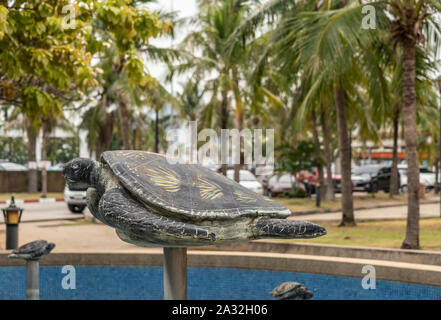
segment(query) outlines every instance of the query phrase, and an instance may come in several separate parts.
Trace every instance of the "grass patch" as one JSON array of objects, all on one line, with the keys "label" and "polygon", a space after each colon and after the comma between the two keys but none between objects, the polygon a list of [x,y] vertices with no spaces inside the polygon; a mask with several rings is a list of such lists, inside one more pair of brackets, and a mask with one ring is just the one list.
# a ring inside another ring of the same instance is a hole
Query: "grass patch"
[{"label": "grass patch", "polygon": [[[329,244],[355,246],[390,248],[399,249],[405,237],[406,224],[406,220],[393,220],[389,221],[369,221],[357,222],[357,226],[353,227],[338,227],[339,222],[318,222],[327,229],[327,235],[320,238],[299,240],[283,240],[281,241],[310,243],[321,244]],[[441,251],[441,218],[428,218],[420,220],[420,243],[421,249],[426,250]]]},{"label": "grass patch", "polygon": [[[300,211],[317,210],[334,209],[336,210],[341,208],[341,200],[342,199],[338,198],[332,201],[324,200],[321,201],[321,207],[319,208],[316,207],[316,200],[313,198],[274,198],[273,200],[279,202],[284,205],[292,211]],[[363,207],[367,207],[381,205],[407,203],[407,194],[402,194],[394,196],[394,198],[390,199],[389,194],[383,193],[371,194],[367,194],[357,195],[353,195],[354,205],[355,209]]]},{"label": "grass patch", "polygon": [[[13,194],[16,200],[17,199],[24,200],[27,199],[37,199],[41,198],[41,193],[15,193]],[[12,195],[12,193],[0,193],[0,200],[4,201],[6,200],[10,200]],[[47,198],[62,198],[64,197],[63,193],[47,193]]]},{"label": "grass patch", "polygon": [[68,222],[61,224],[64,226],[82,226],[87,225],[96,224],[98,223],[94,221],[84,220],[78,220],[80,221]]}]

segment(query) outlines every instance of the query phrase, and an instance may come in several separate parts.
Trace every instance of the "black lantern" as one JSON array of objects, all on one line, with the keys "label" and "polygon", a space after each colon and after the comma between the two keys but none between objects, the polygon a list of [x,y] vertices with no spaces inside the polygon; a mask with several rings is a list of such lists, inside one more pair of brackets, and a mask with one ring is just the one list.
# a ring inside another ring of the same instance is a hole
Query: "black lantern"
[{"label": "black lantern", "polygon": [[16,249],[18,246],[18,226],[21,220],[23,209],[19,208],[15,205],[14,195],[13,197],[12,195],[11,200],[9,207],[2,209],[4,217],[4,220],[6,224],[6,250],[12,249]]}]

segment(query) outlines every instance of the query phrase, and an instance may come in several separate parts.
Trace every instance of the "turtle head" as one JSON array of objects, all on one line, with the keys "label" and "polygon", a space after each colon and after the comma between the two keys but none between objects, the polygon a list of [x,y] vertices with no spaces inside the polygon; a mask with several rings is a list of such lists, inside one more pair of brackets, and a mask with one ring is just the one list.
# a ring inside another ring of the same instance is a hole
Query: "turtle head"
[{"label": "turtle head", "polygon": [[95,185],[95,180],[97,165],[96,161],[86,158],[77,158],[70,161],[65,165],[63,169],[62,174],[66,181],[68,185],[74,189],[82,189],[90,187]]}]

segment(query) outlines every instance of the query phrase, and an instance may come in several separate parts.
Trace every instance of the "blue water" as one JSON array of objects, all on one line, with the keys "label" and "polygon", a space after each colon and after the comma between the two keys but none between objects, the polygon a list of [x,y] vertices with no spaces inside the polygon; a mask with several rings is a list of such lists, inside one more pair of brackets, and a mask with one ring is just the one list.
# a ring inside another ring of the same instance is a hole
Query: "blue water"
[{"label": "blue water", "polygon": [[[188,299],[274,299],[267,293],[284,281],[295,281],[305,284],[314,294],[314,299],[441,299],[441,287],[390,281],[376,280],[376,290],[364,290],[361,285],[361,278],[303,273],[225,268],[188,267]],[[62,280],[67,274],[62,272],[62,266],[42,266],[40,270],[40,299],[163,299],[163,276],[162,267],[118,266],[75,266],[76,289],[62,289]],[[0,299],[25,299],[26,277],[25,267],[0,267]]]}]

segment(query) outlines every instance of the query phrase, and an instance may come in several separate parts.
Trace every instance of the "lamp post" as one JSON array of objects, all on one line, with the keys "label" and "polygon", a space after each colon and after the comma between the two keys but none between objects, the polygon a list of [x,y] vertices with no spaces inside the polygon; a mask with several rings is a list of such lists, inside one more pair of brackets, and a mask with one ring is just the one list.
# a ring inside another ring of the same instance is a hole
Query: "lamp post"
[{"label": "lamp post", "polygon": [[320,182],[319,180],[316,184],[316,207],[318,207],[319,208],[321,204],[321,187]]},{"label": "lamp post", "polygon": [[14,197],[12,195],[11,200],[9,207],[2,209],[4,217],[4,220],[6,224],[6,250],[12,249],[16,249],[18,246],[18,228],[22,215],[23,209],[16,207]]},{"label": "lamp post", "polygon": [[[440,98],[440,136],[438,140],[439,140],[440,146],[440,164],[441,162],[441,75],[436,81],[439,90]],[[440,217],[441,215],[441,187],[440,189]],[[438,169],[438,172],[435,174],[439,175],[439,170],[441,169]],[[440,187],[441,181],[438,181],[438,182],[440,185],[437,187]],[[441,168],[441,165],[438,167]],[[440,178],[439,180],[441,180]]]},{"label": "lamp post", "polygon": [[39,300],[39,260],[50,253],[55,246],[55,243],[49,243],[44,240],[37,240],[26,244],[17,249],[13,250],[9,257],[15,259],[24,259],[26,262],[26,296],[28,300]]}]

